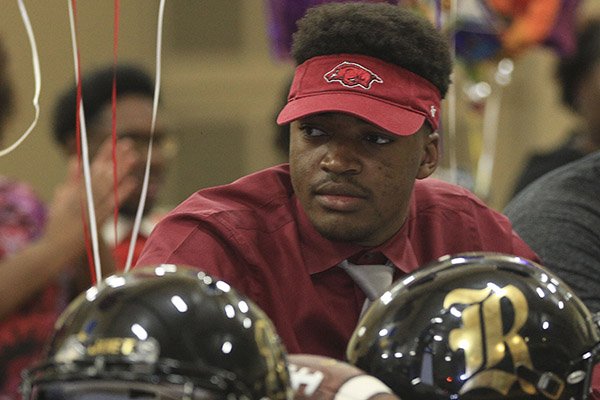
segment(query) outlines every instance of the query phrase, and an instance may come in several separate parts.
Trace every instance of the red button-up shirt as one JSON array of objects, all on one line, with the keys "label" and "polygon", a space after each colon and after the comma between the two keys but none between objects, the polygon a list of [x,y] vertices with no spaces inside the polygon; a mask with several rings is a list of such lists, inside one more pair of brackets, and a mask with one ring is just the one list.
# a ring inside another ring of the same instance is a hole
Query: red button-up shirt
[{"label": "red button-up shirt", "polygon": [[[145,246],[137,266],[147,266],[165,263],[193,266],[224,280],[258,304],[272,319],[289,352],[318,354],[343,359],[347,343],[356,325],[366,296],[337,263],[365,249],[361,246],[324,239],[312,226],[293,192],[287,165],[281,165],[245,177],[231,184],[202,190],[194,194],[175,209],[158,224]],[[518,255],[536,261],[538,257],[513,231],[507,218],[486,206],[466,189],[429,178],[416,182],[407,221],[395,236],[378,248],[397,268],[396,277],[413,271],[424,264],[444,255],[470,251],[494,251]]]}]

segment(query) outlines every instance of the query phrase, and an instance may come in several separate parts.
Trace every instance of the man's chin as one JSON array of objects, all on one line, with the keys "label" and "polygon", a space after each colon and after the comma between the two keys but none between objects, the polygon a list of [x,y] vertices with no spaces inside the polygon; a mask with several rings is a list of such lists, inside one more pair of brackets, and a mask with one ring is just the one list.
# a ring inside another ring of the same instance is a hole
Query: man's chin
[{"label": "man's chin", "polygon": [[360,242],[364,239],[365,233],[355,227],[345,227],[338,225],[321,225],[319,226],[315,226],[316,230],[324,237],[329,240],[333,241],[353,243]]}]

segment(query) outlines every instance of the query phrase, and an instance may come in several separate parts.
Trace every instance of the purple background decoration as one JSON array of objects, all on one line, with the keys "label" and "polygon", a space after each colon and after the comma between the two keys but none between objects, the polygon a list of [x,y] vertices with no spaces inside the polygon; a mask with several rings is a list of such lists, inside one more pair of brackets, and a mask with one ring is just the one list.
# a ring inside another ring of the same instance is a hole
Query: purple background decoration
[{"label": "purple background decoration", "polygon": [[561,57],[567,56],[575,50],[576,40],[575,36],[576,28],[576,24],[577,10],[582,0],[562,0],[557,19],[553,28],[543,44],[554,50]]},{"label": "purple background decoration", "polygon": [[[272,54],[274,58],[284,61],[290,60],[292,36],[296,29],[296,23],[305,13],[308,8],[325,3],[354,1],[352,0],[265,0],[267,5],[268,21],[268,32]],[[466,62],[480,61],[491,56],[499,50],[500,44],[497,36],[490,31],[492,27],[483,25],[474,30],[473,27],[457,25],[455,34],[459,35],[458,54]],[[560,58],[569,54],[574,50],[575,42],[575,31],[577,10],[582,0],[562,0],[559,14],[555,24],[549,35],[541,44],[555,51]],[[373,2],[387,2],[391,4],[399,4],[408,3],[404,0],[366,0]],[[485,0],[479,0],[481,5],[485,7]],[[436,1],[434,5],[439,6],[440,1]],[[439,9],[435,12],[439,14]]]},{"label": "purple background decoration", "polygon": [[[291,48],[292,36],[296,29],[296,23],[305,13],[308,8],[321,4],[335,2],[347,2],[351,0],[267,0],[268,22],[268,33],[271,44],[271,48],[274,58],[281,60],[289,60]],[[397,5],[398,1],[387,1],[389,3]],[[383,2],[383,0],[369,0],[372,2]]]}]

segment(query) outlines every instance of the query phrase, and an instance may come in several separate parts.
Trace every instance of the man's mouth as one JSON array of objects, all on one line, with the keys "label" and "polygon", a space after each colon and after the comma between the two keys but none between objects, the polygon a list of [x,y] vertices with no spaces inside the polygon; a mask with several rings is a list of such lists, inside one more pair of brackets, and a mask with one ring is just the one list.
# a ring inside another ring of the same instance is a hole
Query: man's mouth
[{"label": "man's mouth", "polygon": [[358,210],[368,197],[364,190],[353,185],[334,183],[329,183],[318,186],[314,192],[315,199],[320,206],[329,210],[343,212],[349,212]]}]

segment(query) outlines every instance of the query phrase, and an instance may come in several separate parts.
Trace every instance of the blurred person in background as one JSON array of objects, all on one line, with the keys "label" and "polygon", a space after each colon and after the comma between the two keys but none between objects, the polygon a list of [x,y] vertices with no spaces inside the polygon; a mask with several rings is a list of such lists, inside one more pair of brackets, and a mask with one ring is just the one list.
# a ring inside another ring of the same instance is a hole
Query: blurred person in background
[{"label": "blurred person in background", "polygon": [[[22,370],[38,358],[59,314],[73,297],[90,284],[89,268],[85,260],[86,248],[84,241],[81,203],[84,195],[82,178],[76,156],[69,159],[69,171],[64,181],[59,184],[48,207],[27,184],[0,176],[0,400],[17,399]],[[132,174],[139,157],[133,150],[135,146],[131,140],[123,140],[114,148],[118,161],[118,181],[116,187],[113,182],[113,171],[112,148],[110,141],[100,144],[91,167],[97,221],[102,222],[112,215],[114,194],[115,189],[121,198],[126,199],[134,193],[136,182]],[[8,74],[7,55],[0,40],[0,138],[13,105],[13,95]],[[103,265],[107,274],[114,270],[111,257],[103,257]]]},{"label": "blurred person in background", "polygon": [[600,313],[600,153],[599,151],[549,172],[526,187],[509,202],[504,211],[511,221],[515,230],[538,254],[544,264],[568,283],[591,311]]},{"label": "blurred person in background", "polygon": [[[98,151],[100,144],[110,139],[112,135],[112,93],[113,77],[116,77],[117,96],[116,107],[116,135],[118,140],[126,139],[132,143],[137,154],[140,158],[133,171],[135,178],[135,189],[133,195],[119,199],[119,213],[116,228],[112,217],[108,219],[101,229],[103,240],[112,249],[118,269],[122,269],[126,264],[133,225],[141,194],[151,129],[153,107],[154,83],[150,76],[142,67],[131,64],[122,64],[114,67],[110,65],[100,67],[84,76],[81,86],[91,157]],[[144,212],[134,250],[133,263],[136,261],[148,235],[165,211],[156,207],[157,199],[163,183],[169,161],[175,151],[175,144],[170,136],[162,114],[157,120],[154,134],[148,189],[144,207]],[[54,140],[68,157],[77,155],[76,114],[77,86],[73,85],[60,96],[54,112]]]}]

